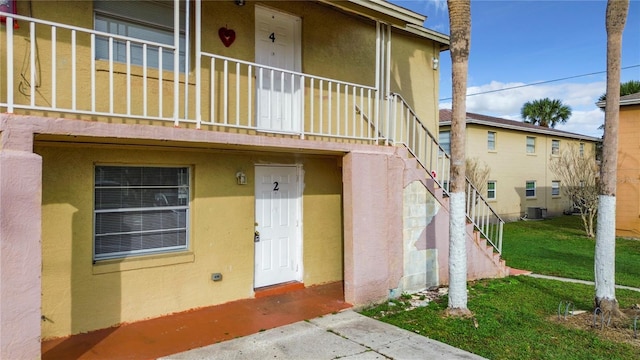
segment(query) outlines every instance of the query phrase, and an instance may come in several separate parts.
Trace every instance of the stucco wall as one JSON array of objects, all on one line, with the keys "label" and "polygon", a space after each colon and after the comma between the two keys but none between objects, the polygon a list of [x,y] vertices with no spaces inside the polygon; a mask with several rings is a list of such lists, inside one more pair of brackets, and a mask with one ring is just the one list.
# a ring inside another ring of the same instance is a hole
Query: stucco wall
[{"label": "stucco wall", "polygon": [[637,121],[640,116],[640,105],[629,105],[620,108],[618,147],[617,182],[616,207],[616,235],[636,238],[640,237],[640,123]]},{"label": "stucco wall", "polygon": [[[138,320],[253,296],[254,164],[302,164],[304,172],[303,217],[303,250],[304,282],[306,286],[342,280],[342,205],[340,162],[334,157],[297,156],[257,153],[236,153],[209,151],[153,149],[135,147],[121,148],[102,146],[57,146],[39,142],[35,151],[43,157],[42,248],[42,314],[48,319],[42,323],[42,338],[63,336]],[[93,197],[93,169],[95,164],[134,164],[187,165],[192,167],[190,237],[190,251],[168,254],[143,256],[124,260],[105,260],[92,265]],[[238,170],[244,170],[250,183],[244,186],[237,185],[235,175]],[[222,272],[222,282],[210,281],[213,272]]]},{"label": "stucco wall", "polygon": [[403,246],[404,272],[399,292],[415,292],[429,287],[438,285],[438,271],[437,250],[435,246],[436,240],[432,234],[428,234],[427,226],[433,222],[441,206],[421,181],[412,181],[403,191]]},{"label": "stucco wall", "polygon": [[397,31],[392,32],[391,69],[392,73],[391,80],[391,91],[401,94],[416,113],[421,121],[433,135],[438,133],[438,114],[439,108],[437,96],[432,96],[439,93],[439,69],[433,70],[433,58],[440,59],[439,48],[435,43]]},{"label": "stucco wall", "polygon": [[[0,153],[0,215],[0,359],[40,359],[40,289],[41,285],[40,264],[41,260],[40,245],[41,229],[39,225],[42,177],[41,171],[42,157],[27,151],[3,148],[11,141],[0,131],[1,144]],[[25,148],[29,148],[29,141],[22,144]],[[15,131],[12,135],[19,139]],[[20,177],[13,176],[20,173]]]},{"label": "stucco wall", "polygon": [[403,162],[401,158],[380,153],[369,153],[351,152],[345,156],[343,161],[344,223],[344,284],[345,300],[357,306],[383,301],[391,295],[392,289],[396,289],[403,275],[402,214]]}]

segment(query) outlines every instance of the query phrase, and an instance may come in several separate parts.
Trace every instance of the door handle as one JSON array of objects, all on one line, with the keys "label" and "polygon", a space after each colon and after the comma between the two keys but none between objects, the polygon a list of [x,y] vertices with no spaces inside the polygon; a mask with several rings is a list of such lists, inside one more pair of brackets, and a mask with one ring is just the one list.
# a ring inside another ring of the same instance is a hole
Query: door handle
[{"label": "door handle", "polygon": [[256,243],[260,241],[260,233],[257,231],[255,231],[254,236],[254,242],[256,242]]}]

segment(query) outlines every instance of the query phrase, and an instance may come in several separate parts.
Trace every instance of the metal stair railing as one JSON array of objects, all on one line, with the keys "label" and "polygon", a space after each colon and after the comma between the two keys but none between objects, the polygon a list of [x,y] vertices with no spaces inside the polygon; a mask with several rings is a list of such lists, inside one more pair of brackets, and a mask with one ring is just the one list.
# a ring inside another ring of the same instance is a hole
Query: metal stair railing
[{"label": "metal stair railing", "polygon": [[[391,93],[388,99],[388,134],[384,134],[392,143],[404,145],[426,171],[428,175],[443,191],[445,195],[449,196],[450,166],[450,156],[440,145],[438,141],[418,117],[415,112],[399,94]],[[504,221],[487,202],[487,201],[467,177],[466,182],[466,216],[483,238],[501,255],[502,249],[502,242]]]},{"label": "metal stair railing", "polygon": [[384,137],[394,144],[404,144],[408,150],[428,173],[431,178],[444,190],[446,195],[448,195],[448,186],[450,178],[450,155],[442,148],[437,140],[402,97],[398,94],[392,93],[388,99],[388,105],[389,109],[388,118],[388,133]]}]

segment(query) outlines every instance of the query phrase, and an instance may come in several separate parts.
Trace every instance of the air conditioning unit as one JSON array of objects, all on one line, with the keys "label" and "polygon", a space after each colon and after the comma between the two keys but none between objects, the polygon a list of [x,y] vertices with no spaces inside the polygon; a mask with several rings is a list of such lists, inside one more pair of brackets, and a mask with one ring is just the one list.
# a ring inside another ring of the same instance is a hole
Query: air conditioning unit
[{"label": "air conditioning unit", "polygon": [[527,207],[527,219],[542,219],[542,208],[538,207]]}]

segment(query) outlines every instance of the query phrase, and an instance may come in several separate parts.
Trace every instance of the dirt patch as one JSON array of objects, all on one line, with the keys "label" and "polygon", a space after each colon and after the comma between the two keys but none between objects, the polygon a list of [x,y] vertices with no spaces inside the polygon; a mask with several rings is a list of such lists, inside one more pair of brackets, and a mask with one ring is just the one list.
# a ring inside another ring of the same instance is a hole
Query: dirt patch
[{"label": "dirt patch", "polygon": [[[640,306],[637,304],[628,309],[619,309],[626,316],[609,320],[608,314],[604,314],[604,318],[601,314],[596,315],[594,320],[594,311],[580,311],[568,312],[565,317],[565,314],[562,310],[560,316],[556,315],[549,318],[550,321],[561,324],[568,327],[582,330],[594,333],[600,338],[619,343],[626,343],[640,349]],[[634,320],[636,323],[636,329],[634,332]],[[603,317],[604,319],[604,327],[603,324]]]}]

